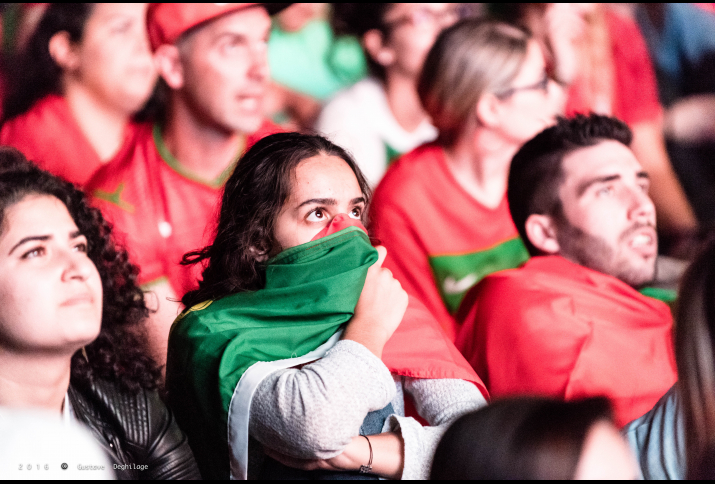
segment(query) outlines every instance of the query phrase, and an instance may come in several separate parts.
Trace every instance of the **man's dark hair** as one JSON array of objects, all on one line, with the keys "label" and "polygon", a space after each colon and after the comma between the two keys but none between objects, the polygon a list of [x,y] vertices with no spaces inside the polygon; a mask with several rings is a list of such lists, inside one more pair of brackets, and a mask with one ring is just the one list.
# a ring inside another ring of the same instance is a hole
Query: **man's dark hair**
[{"label": "man's dark hair", "polygon": [[198,289],[188,292],[182,299],[182,303],[188,308],[209,299],[216,300],[234,293],[258,290],[265,285],[265,260],[272,254],[282,250],[274,236],[275,222],[291,191],[291,179],[296,168],[303,160],[322,154],[342,158],[354,172],[367,206],[371,196],[369,184],[353,159],[345,150],[321,136],[295,133],[278,133],[263,138],[247,151],[239,161],[235,170],[225,185],[219,213],[219,218],[213,243],[205,248],[188,253],[183,258],[182,265],[205,264]]},{"label": "man's dark hair", "polygon": [[538,255],[539,251],[528,239],[525,228],[526,221],[531,214],[558,216],[561,212],[562,208],[558,192],[562,179],[562,163],[565,156],[576,150],[592,146],[606,140],[615,140],[629,147],[633,136],[626,124],[616,118],[593,114],[558,119],[556,125],[546,129],[527,142],[512,159],[508,182],[507,196],[512,218],[523,241],[532,256]]},{"label": "man's dark hair", "polygon": [[613,422],[610,404],[606,398],[598,397],[577,401],[564,402],[544,398],[520,397],[498,401],[477,411],[462,416],[446,431],[436,450],[431,471],[430,480],[518,480],[547,479],[568,480],[573,479],[589,430],[598,422]]}]

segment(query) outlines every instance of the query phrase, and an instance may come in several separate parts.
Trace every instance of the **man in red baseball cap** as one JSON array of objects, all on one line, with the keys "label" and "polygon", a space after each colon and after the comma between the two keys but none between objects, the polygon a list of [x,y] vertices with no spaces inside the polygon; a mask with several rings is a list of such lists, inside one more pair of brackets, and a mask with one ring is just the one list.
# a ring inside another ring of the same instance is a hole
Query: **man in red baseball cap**
[{"label": "man in red baseball cap", "polygon": [[156,309],[148,326],[151,347],[158,362],[164,364],[169,327],[179,310],[178,300],[187,291],[197,286],[197,272],[180,265],[183,254],[209,244],[213,231],[215,214],[223,185],[234,165],[246,149],[260,138],[280,129],[263,118],[263,99],[269,78],[266,47],[271,24],[270,16],[288,4],[244,3],[209,4],[151,4],[147,13],[147,27],[155,61],[167,92],[166,115],[155,124],[148,124],[137,130],[134,140],[94,177],[87,188],[97,204],[114,225],[119,238],[129,249],[133,262],[140,266],[139,282],[149,290],[150,306]]}]

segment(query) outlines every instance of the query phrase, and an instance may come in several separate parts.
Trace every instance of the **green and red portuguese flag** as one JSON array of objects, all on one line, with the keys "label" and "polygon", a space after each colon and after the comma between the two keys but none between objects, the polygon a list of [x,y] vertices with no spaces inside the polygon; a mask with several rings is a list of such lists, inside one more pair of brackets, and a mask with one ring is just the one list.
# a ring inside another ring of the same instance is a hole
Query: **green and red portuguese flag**
[{"label": "green and red portuguese flag", "polygon": [[[377,261],[378,256],[361,224],[355,220],[338,216],[316,240],[281,252],[266,264],[266,288],[253,292],[236,293],[216,301],[207,301],[185,311],[178,317],[171,330],[167,368],[169,399],[178,422],[187,435],[204,478],[245,478],[247,470],[248,414],[253,393],[262,379],[274,371],[307,363],[321,357],[339,338],[343,327],[352,317],[364,284],[368,268]],[[409,377],[435,379],[442,378],[460,379],[473,382],[488,399],[487,391],[478,376],[448,339],[430,313],[412,298],[403,320],[383,350],[383,361],[392,373]]]}]

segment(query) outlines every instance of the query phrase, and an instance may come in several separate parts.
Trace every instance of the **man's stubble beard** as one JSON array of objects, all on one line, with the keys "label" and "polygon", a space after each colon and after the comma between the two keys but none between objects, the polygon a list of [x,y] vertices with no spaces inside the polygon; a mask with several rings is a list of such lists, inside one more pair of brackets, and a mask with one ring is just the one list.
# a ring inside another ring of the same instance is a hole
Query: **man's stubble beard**
[{"label": "man's stubble beard", "polygon": [[[563,217],[558,217],[557,228],[557,240],[560,246],[560,255],[578,264],[591,269],[614,277],[635,288],[639,288],[653,281],[655,276],[655,258],[648,268],[633,266],[627,258],[620,254],[603,239],[585,232],[579,228],[574,226]],[[635,230],[648,226],[647,224],[636,224],[621,234],[618,241],[622,241]]]}]

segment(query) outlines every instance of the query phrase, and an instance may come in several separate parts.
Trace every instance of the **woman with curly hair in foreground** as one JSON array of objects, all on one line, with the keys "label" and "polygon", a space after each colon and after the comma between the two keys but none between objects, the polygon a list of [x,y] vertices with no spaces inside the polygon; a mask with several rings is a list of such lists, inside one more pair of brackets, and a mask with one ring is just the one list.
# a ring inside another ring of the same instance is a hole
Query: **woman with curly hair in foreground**
[{"label": "woman with curly hair in foreground", "polygon": [[198,472],[186,439],[157,394],[161,371],[146,353],[142,322],[148,313],[142,292],[136,284],[137,268],[130,263],[126,252],[113,246],[111,229],[98,210],[89,206],[82,192],[71,185],[31,165],[19,151],[0,148],[0,407],[37,407],[61,413],[66,422],[79,421],[88,426],[112,460],[120,478],[198,478]]}]

